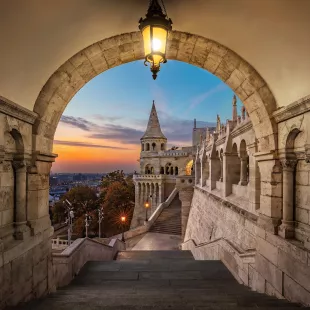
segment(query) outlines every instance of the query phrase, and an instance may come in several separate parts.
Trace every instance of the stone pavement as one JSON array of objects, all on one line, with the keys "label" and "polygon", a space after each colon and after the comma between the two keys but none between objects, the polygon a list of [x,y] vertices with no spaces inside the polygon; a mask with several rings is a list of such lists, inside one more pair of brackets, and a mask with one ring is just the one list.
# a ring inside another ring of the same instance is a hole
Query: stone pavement
[{"label": "stone pavement", "polygon": [[148,309],[165,310],[226,310],[277,309],[296,310],[301,308],[297,305],[265,295],[250,291],[247,287],[238,284],[230,273],[220,261],[195,261],[190,251],[123,251],[118,254],[116,261],[88,262],[70,285],[43,299],[34,301],[26,305],[21,305],[18,310],[102,310],[144,310]]},{"label": "stone pavement", "polygon": [[148,233],[144,235],[144,236],[132,249],[133,251],[140,250],[154,251],[159,250],[178,250],[179,246],[182,241],[182,240],[181,236],[173,235],[158,233]]}]

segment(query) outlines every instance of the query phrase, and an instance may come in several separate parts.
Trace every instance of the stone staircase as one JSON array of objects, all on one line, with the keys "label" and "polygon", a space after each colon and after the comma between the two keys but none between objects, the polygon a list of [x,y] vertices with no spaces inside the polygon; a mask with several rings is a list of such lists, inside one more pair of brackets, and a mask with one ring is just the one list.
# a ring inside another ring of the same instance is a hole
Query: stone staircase
[{"label": "stone staircase", "polygon": [[63,288],[41,300],[36,300],[21,306],[17,309],[28,310],[102,310],[144,310],[148,309],[165,310],[239,310],[262,309],[266,310],[277,309],[285,309],[289,310],[300,309],[299,305],[254,292],[242,285],[238,284],[231,274],[220,261],[195,261],[190,251],[121,251],[114,261],[88,262],[82,269],[80,273],[69,286]]},{"label": "stone staircase", "polygon": [[172,201],[169,206],[164,209],[151,227],[149,231],[152,232],[167,234],[176,235],[181,235],[182,228],[181,225],[181,202],[179,199],[179,195],[177,194]]}]

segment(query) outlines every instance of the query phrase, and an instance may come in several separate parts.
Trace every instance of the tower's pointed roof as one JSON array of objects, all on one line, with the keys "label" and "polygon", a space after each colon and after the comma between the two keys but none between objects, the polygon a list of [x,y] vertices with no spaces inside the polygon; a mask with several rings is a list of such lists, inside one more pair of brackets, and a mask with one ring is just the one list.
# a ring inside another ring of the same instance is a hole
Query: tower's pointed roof
[{"label": "tower's pointed roof", "polygon": [[161,138],[166,139],[166,138],[162,132],[161,129],[154,101],[153,102],[152,107],[148,123],[147,128],[145,133],[141,139],[152,138]]}]

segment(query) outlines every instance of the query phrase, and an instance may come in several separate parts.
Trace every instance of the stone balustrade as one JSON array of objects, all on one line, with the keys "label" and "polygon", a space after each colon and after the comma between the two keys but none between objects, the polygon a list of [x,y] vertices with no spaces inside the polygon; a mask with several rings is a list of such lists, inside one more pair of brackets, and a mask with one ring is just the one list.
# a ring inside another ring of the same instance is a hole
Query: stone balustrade
[{"label": "stone balustrade", "polygon": [[63,240],[59,238],[55,239],[52,239],[52,249],[54,250],[58,250],[67,248],[69,244],[68,241],[69,240]]}]

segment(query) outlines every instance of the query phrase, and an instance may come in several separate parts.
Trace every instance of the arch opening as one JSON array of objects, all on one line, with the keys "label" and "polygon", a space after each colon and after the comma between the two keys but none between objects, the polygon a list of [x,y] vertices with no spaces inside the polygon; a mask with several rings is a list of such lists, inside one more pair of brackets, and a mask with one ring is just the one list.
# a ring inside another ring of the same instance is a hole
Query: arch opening
[{"label": "arch opening", "polygon": [[[218,77],[229,86],[239,97],[243,103],[252,122],[256,137],[259,142],[259,150],[267,151],[276,149],[276,136],[277,130],[274,122],[271,118],[271,114],[276,108],[276,101],[267,84],[251,65],[230,49],[214,41],[192,34],[177,31],[173,31],[169,35],[167,46],[167,58],[186,62],[204,69]],[[34,110],[39,116],[34,127],[34,133],[37,141],[35,145],[36,151],[41,151],[45,153],[52,153],[53,139],[60,118],[65,108],[76,92],[95,76],[113,67],[133,61],[143,59],[144,55],[142,37],[140,32],[133,32],[115,36],[95,43],[76,54],[65,63],[51,76],[42,89],[35,103]],[[150,151],[150,145],[146,144],[146,151]]]}]

